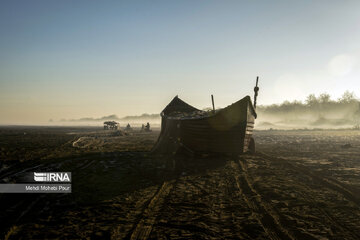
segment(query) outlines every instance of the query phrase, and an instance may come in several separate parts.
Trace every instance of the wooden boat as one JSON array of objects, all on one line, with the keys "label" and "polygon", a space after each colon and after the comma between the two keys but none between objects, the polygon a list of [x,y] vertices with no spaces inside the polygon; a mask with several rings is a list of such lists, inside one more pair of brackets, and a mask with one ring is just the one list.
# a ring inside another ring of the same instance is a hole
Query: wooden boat
[{"label": "wooden boat", "polygon": [[[249,151],[255,151],[255,144],[252,138],[254,123],[257,116],[254,105],[253,105],[249,95],[227,107],[216,111],[208,112],[199,110],[183,101],[177,95],[165,108],[161,113],[162,120],[161,125],[161,133],[153,149],[154,153],[175,153],[182,149],[192,153],[214,153],[237,154]],[[255,90],[255,100],[256,98],[258,89],[256,85]]]}]

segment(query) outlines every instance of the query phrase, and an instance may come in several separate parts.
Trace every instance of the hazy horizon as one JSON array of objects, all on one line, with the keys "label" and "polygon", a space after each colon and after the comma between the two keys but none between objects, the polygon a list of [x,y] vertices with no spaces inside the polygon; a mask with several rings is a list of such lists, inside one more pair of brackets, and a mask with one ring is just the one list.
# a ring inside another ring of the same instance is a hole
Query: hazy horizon
[{"label": "hazy horizon", "polygon": [[[352,92],[346,91],[341,98],[333,99],[330,95],[325,93],[318,95],[310,94],[305,101],[294,100],[293,102],[285,101],[281,104],[263,105],[258,105],[256,110],[257,114],[257,118],[255,125],[257,130],[266,130],[273,129],[282,130],[305,129],[351,129],[358,130],[360,127],[360,101]],[[91,117],[89,116],[76,119],[51,119],[47,122],[34,124],[37,126],[59,126],[70,127],[91,126],[102,127],[103,122],[108,121],[117,121],[121,127],[125,127],[129,123],[131,126],[136,128],[147,122],[151,123],[152,128],[160,128],[161,118],[159,113],[144,113],[140,115],[124,116],[120,117],[115,114],[98,117]],[[198,108],[204,111],[211,111],[211,108]],[[9,125],[13,124],[0,124],[0,126]],[[29,126],[29,124],[19,124],[25,126]],[[222,109],[217,107],[218,110]]]},{"label": "hazy horizon", "polygon": [[79,1],[74,2],[66,1],[51,2],[47,1],[2,1],[0,7],[0,124],[43,124],[52,119],[76,119],[86,117],[98,118],[114,114],[120,117],[145,113],[159,113],[176,94],[190,104],[202,108],[211,107],[210,95],[214,94],[216,107],[224,107],[248,95],[252,96],[256,76],[260,77],[259,105],[268,105],[285,101],[304,100],[310,94],[329,93],[335,100],[348,89],[360,97],[359,43],[360,39],[360,1],[303,1],[299,2],[279,1],[175,1],[145,1],[127,2],[111,1],[101,2]]}]

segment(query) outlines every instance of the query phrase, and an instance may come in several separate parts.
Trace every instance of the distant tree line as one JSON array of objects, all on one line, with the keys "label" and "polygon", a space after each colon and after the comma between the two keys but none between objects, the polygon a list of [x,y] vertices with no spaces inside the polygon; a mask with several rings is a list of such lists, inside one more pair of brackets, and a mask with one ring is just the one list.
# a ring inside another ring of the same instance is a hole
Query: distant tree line
[{"label": "distant tree line", "polygon": [[284,103],[278,104],[274,104],[266,106],[260,105],[258,108],[258,110],[266,112],[281,111],[307,109],[315,109],[336,107],[354,105],[359,105],[359,101],[353,92],[345,91],[340,98],[336,100],[332,100],[330,95],[327,93],[322,93],[317,98],[315,94],[309,94],[304,102],[297,100],[291,101],[293,102],[287,101],[282,102]]},{"label": "distant tree line", "polygon": [[325,93],[320,94],[319,97],[316,97],[315,94],[311,94],[307,97],[305,101],[308,106],[316,105],[318,104],[337,103],[342,103],[340,104],[346,103],[344,104],[349,103],[358,102],[358,101],[354,93],[355,92],[345,91],[342,96],[342,97],[337,100],[338,101],[331,100],[331,98],[329,94]]},{"label": "distant tree line", "polygon": [[127,116],[120,119],[123,120],[129,120],[146,119],[156,119],[160,118],[160,114],[157,113],[153,114],[144,113],[141,115],[131,116]]},{"label": "distant tree line", "polygon": [[314,94],[309,95],[304,102],[296,100],[291,102],[289,101],[285,101],[280,104],[274,104],[266,106],[258,106],[257,111],[259,117],[264,121],[275,123],[289,123],[309,126],[319,126],[324,125],[337,127],[344,126],[352,126],[357,129],[360,129],[360,102],[353,92],[347,91],[338,99],[334,101],[329,94],[323,93],[318,96]]}]

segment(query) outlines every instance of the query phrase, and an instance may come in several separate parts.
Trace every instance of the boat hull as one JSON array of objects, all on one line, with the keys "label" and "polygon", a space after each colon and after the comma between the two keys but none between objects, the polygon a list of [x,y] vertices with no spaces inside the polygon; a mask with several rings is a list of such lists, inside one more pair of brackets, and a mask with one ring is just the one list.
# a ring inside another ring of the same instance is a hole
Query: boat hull
[{"label": "boat hull", "polygon": [[241,100],[217,112],[205,117],[197,118],[173,118],[166,115],[162,115],[162,129],[158,140],[153,150],[155,152],[169,152],[176,153],[180,148],[193,153],[230,153],[230,154],[247,152],[253,130],[256,114],[252,106],[250,97],[246,97]]}]

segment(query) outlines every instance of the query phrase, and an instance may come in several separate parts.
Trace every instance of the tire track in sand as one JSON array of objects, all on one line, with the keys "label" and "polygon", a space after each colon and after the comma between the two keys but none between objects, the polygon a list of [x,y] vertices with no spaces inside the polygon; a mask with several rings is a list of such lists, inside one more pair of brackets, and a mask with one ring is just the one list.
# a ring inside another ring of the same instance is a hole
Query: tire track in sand
[{"label": "tire track in sand", "polygon": [[345,183],[341,183],[340,181],[326,177],[322,174],[318,172],[315,173],[307,167],[298,165],[299,164],[293,164],[286,160],[281,158],[273,157],[263,153],[259,153],[260,157],[261,156],[268,161],[275,161],[280,162],[290,168],[295,169],[303,174],[304,174],[312,178],[327,187],[341,194],[356,205],[360,206],[360,196],[359,198],[360,191],[358,191],[349,186],[348,187]]},{"label": "tire track in sand", "polygon": [[234,175],[236,183],[238,189],[248,206],[253,212],[254,215],[265,231],[270,239],[276,240],[285,239],[296,239],[290,232],[281,225],[279,221],[279,217],[271,207],[271,206],[263,201],[261,197],[253,187],[248,177],[246,167],[238,158],[232,163],[232,167],[238,170],[238,174]]},{"label": "tire track in sand", "polygon": [[161,210],[166,197],[168,196],[174,186],[175,179],[171,181],[165,181],[154,195],[149,201],[148,205],[144,208],[142,213],[140,219],[134,227],[133,231],[130,232],[127,237],[132,240],[139,239],[148,239],[149,236],[152,230],[152,228]]},{"label": "tire track in sand", "polygon": [[[357,196],[356,192],[349,186],[334,179],[326,177],[319,173],[315,173],[307,167],[298,165],[299,164],[293,164],[281,158],[273,157],[263,153],[257,154],[264,160],[270,162],[275,162],[280,163],[288,168],[297,170],[298,172],[311,178],[326,187],[342,195],[347,199],[356,205],[360,207],[360,200]],[[354,239],[360,239],[360,235],[356,232],[349,228],[345,222],[340,220],[333,216],[326,210],[320,207],[319,206],[313,196],[304,192],[299,192],[304,198],[311,199],[315,206],[323,215],[329,221],[340,231],[344,233],[345,235],[349,234]],[[304,187],[310,191],[309,187],[304,185]]]}]

